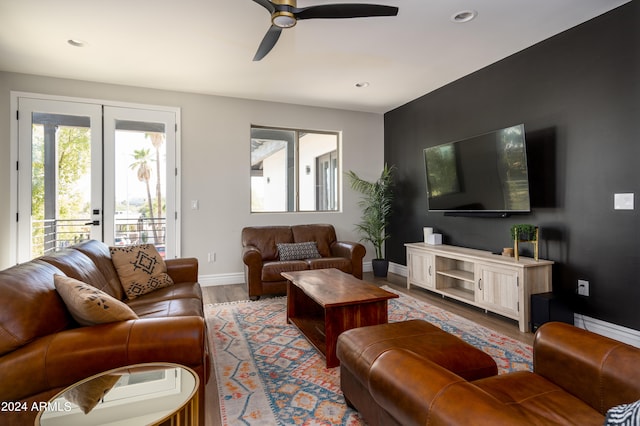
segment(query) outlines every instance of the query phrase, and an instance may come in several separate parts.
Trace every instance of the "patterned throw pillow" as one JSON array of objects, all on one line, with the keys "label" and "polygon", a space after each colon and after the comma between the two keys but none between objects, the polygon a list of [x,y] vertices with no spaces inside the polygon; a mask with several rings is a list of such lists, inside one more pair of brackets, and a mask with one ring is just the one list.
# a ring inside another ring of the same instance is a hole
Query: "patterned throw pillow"
[{"label": "patterned throw pillow", "polygon": [[88,284],[73,278],[56,274],[54,277],[54,284],[58,293],[60,295],[72,316],[80,325],[87,326],[133,319],[139,318],[127,305],[98,289]]},{"label": "patterned throw pillow", "polygon": [[280,260],[300,260],[320,258],[320,255],[317,248],[317,244],[314,240],[313,242],[289,243],[277,243],[276,245],[278,249]]},{"label": "patterned throw pillow", "polygon": [[174,284],[173,281],[166,272],[167,270],[164,260],[160,255],[154,245],[150,244],[141,245],[110,247],[110,251],[111,257],[121,282],[126,294],[129,299],[133,299],[140,296],[161,288],[167,287]]},{"label": "patterned throw pillow", "polygon": [[620,405],[609,409],[606,415],[605,426],[623,425],[627,426],[640,425],[640,400],[632,403]]}]

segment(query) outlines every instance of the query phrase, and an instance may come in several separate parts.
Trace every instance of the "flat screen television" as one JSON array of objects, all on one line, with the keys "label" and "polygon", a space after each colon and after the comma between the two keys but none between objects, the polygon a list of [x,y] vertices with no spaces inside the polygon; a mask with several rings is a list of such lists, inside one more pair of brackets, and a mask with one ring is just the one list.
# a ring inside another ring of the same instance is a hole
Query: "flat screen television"
[{"label": "flat screen television", "polygon": [[424,149],[428,202],[428,211],[463,214],[487,214],[493,216],[505,216],[511,213],[523,213],[530,212],[530,202],[528,172],[524,125],[520,124],[473,137]]}]

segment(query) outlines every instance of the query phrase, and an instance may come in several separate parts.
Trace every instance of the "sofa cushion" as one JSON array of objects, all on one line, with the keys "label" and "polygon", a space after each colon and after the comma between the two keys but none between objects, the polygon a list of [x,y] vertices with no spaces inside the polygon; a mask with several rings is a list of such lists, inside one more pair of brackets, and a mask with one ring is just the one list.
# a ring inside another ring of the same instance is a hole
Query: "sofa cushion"
[{"label": "sofa cushion", "polygon": [[158,289],[173,285],[173,281],[167,273],[167,269],[164,260],[152,244],[145,244],[141,245],[116,247],[110,247],[110,251],[112,260],[126,294],[130,300]]},{"label": "sofa cushion", "polygon": [[346,273],[352,273],[352,264],[351,260],[346,258],[340,257],[321,257],[323,258],[311,259],[307,259],[306,261],[309,266],[309,269],[324,269],[335,268],[340,270]]},{"label": "sofa cushion", "polygon": [[135,310],[134,306],[144,303],[146,303],[150,300],[159,301],[167,301],[179,299],[197,299],[202,300],[202,291],[199,283],[183,282],[184,283],[174,282],[174,285],[156,290],[131,300],[126,301],[127,305],[131,307]]},{"label": "sofa cushion", "polygon": [[109,290],[96,286],[94,281],[85,280],[85,282],[90,282],[97,287],[119,300],[123,300],[125,295],[116,270],[113,264],[108,246],[102,242],[95,240],[89,240],[70,247],[81,252],[91,259],[102,274],[109,286]]},{"label": "sofa cushion", "polygon": [[278,255],[277,243],[294,243],[291,227],[287,226],[260,226],[258,227],[245,227],[242,231],[242,243],[243,247],[252,246],[256,247],[262,255],[262,261],[268,261],[276,260]]},{"label": "sofa cushion", "polygon": [[180,317],[185,316],[197,316],[202,317],[204,316],[202,300],[198,298],[184,298],[172,300],[163,300],[155,298],[155,291],[127,302],[128,306],[141,318],[145,319],[152,318]]},{"label": "sofa cushion", "polygon": [[314,241],[317,243],[318,251],[322,257],[328,257],[332,256],[331,247],[337,240],[334,225],[326,224],[311,224],[309,225],[295,225],[291,227],[294,242],[301,242]]},{"label": "sofa cushion", "polygon": [[127,305],[102,291],[90,285],[73,278],[56,274],[54,277],[54,282],[56,289],[64,301],[72,316],[80,325],[87,326],[139,318]]},{"label": "sofa cushion", "polygon": [[584,425],[593,424],[596,418],[598,424],[603,424],[604,416],[584,402],[550,381],[539,375],[526,371],[519,371],[503,375],[485,378],[471,382],[476,386],[489,394],[507,406],[514,407],[523,415],[523,419],[529,419],[531,424],[579,424]]},{"label": "sofa cushion", "polygon": [[348,368],[366,387],[370,368],[374,361],[383,353],[391,349],[401,348],[411,351],[447,369],[468,380],[472,380],[498,374],[497,366],[492,357],[455,336],[424,320],[410,320],[406,321],[355,328],[346,331],[340,335],[337,344],[337,355],[341,361],[341,368]]},{"label": "sofa cushion", "polygon": [[69,248],[44,256],[40,257],[40,259],[55,266],[62,271],[65,275],[86,283],[91,283],[92,286],[120,300],[122,299],[122,291],[118,292],[117,289],[114,290],[107,280],[104,275],[91,258],[82,252]]},{"label": "sofa cushion", "polygon": [[310,242],[292,243],[278,243],[277,246],[279,258],[281,261],[315,259],[321,257],[318,251],[316,241],[308,241]]},{"label": "sofa cushion", "polygon": [[307,270],[308,266],[306,262],[301,260],[296,260],[292,261],[281,261],[265,262],[262,269],[262,281],[268,282],[277,281],[286,281],[281,275],[281,272],[289,272]]},{"label": "sofa cushion", "polygon": [[72,323],[71,317],[54,287],[53,275],[63,273],[53,265],[38,260],[34,260],[0,271],[0,294],[2,298],[2,309],[0,309],[0,355],[10,352],[36,339],[68,328]]}]

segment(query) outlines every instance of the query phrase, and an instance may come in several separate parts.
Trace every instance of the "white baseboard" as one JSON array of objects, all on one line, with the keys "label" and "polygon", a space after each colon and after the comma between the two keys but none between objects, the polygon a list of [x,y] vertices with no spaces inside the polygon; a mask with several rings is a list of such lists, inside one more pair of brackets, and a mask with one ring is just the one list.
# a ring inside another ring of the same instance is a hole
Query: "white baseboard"
[{"label": "white baseboard", "polygon": [[224,285],[237,284],[241,284],[245,282],[244,273],[241,272],[239,273],[214,274],[208,275],[198,275],[199,282],[203,287]]},{"label": "white baseboard", "polygon": [[610,323],[580,314],[574,314],[574,325],[577,327],[614,339],[628,344],[640,348],[640,331]]},{"label": "white baseboard", "polygon": [[407,277],[408,273],[407,267],[404,265],[398,264],[391,262],[390,263],[389,268],[389,272],[405,277]]}]

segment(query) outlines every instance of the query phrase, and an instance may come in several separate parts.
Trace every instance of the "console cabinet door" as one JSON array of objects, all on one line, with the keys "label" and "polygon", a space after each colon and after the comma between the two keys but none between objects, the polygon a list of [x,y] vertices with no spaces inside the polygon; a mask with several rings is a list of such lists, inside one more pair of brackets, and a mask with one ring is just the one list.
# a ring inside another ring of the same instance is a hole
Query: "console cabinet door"
[{"label": "console cabinet door", "polygon": [[407,250],[408,272],[408,289],[410,284],[413,284],[425,288],[433,289],[435,286],[434,255],[417,250],[409,249]]},{"label": "console cabinet door", "polygon": [[496,313],[515,319],[519,319],[519,286],[520,282],[519,273],[517,269],[498,267],[488,264],[478,263],[476,271],[476,284],[475,301],[479,306]]}]

